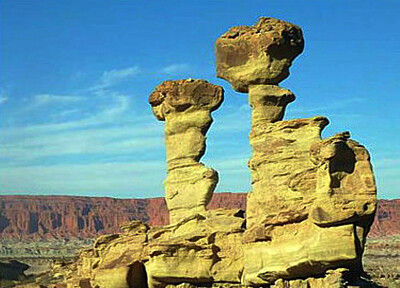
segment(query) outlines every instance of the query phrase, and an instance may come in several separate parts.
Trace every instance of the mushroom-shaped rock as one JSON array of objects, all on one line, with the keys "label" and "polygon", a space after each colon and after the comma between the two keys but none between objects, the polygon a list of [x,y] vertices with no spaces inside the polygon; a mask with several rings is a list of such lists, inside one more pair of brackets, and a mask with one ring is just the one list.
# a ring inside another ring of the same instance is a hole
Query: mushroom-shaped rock
[{"label": "mushroom-shaped rock", "polygon": [[247,93],[250,85],[256,85],[269,84],[276,85],[289,76],[289,67],[291,66],[293,59],[303,51],[304,43],[302,32],[300,27],[284,21],[272,18],[263,17],[253,26],[240,26],[234,27],[220,37],[216,42],[216,54],[217,76],[230,82],[236,91]]},{"label": "mushroom-shaped rock", "polygon": [[165,138],[167,149],[167,167],[168,173],[165,183],[166,200],[170,215],[170,222],[175,223],[195,213],[203,212],[211,199],[214,190],[218,181],[218,173],[213,169],[205,166],[198,161],[204,155],[206,147],[206,139],[205,135],[212,123],[211,112],[217,109],[223,101],[223,89],[204,80],[186,79],[188,80],[166,81],[157,87],[149,98],[149,102],[157,119],[166,123],[165,130]]},{"label": "mushroom-shaped rock", "polygon": [[295,279],[323,274],[329,269],[346,268],[355,275],[362,270],[361,261],[365,240],[375,212],[376,188],[368,153],[364,147],[349,138],[348,132],[323,140],[320,134],[329,121],[324,116],[307,119],[282,120],[287,105],[295,99],[294,93],[277,85],[287,77],[293,60],[303,51],[304,43],[301,28],[280,20],[262,17],[256,25],[233,27],[216,41],[217,76],[230,82],[235,90],[249,94],[249,103],[252,109],[252,123],[250,139],[253,154],[248,164],[252,175],[252,191],[248,195],[246,216],[247,228],[243,236],[243,270],[242,284],[259,286],[273,283],[279,279]]}]

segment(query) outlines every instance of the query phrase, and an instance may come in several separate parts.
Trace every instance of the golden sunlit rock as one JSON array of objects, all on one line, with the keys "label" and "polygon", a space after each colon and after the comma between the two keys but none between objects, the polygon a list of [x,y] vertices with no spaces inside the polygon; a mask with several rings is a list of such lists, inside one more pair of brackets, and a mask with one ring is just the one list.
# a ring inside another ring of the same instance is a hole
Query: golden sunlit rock
[{"label": "golden sunlit rock", "polygon": [[122,226],[123,233],[98,237],[92,249],[81,252],[79,259],[71,266],[54,268],[53,275],[64,275],[63,287],[100,288],[194,288],[198,287],[231,288],[269,287],[278,288],[336,288],[347,287],[346,281],[358,278],[362,272],[362,258],[365,242],[376,211],[376,186],[368,152],[362,145],[351,139],[347,131],[325,139],[321,138],[322,131],[329,122],[327,118],[320,116],[303,119],[284,120],[285,109],[295,98],[294,93],[277,85],[289,75],[289,68],[294,58],[302,52],[304,45],[301,29],[293,24],[271,18],[261,18],[254,27],[242,26],[232,28],[217,40],[216,47],[218,76],[229,81],[238,92],[249,92],[249,103],[252,109],[250,140],[252,155],[248,163],[252,176],[252,189],[247,198],[247,211],[227,209],[206,210],[218,181],[218,173],[199,162],[206,149],[206,134],[212,122],[211,113],[220,106],[223,100],[223,89],[204,80],[188,80],[167,81],[156,87],[148,99],[157,120],[165,121],[165,139],[167,154],[167,176],[165,180],[165,197],[170,215],[170,225],[151,227],[137,220]]}]

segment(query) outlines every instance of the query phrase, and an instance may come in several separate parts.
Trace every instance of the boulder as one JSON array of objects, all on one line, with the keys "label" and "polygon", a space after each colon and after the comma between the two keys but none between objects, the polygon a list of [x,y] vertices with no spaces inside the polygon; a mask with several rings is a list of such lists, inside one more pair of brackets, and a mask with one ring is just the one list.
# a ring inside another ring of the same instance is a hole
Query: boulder
[{"label": "boulder", "polygon": [[236,91],[247,93],[251,85],[270,84],[276,85],[289,76],[289,69],[294,58],[302,52],[304,47],[304,40],[300,27],[284,21],[267,17],[261,17],[257,23],[253,26],[239,26],[231,28],[217,40],[215,46],[216,54],[217,76],[230,82]]}]

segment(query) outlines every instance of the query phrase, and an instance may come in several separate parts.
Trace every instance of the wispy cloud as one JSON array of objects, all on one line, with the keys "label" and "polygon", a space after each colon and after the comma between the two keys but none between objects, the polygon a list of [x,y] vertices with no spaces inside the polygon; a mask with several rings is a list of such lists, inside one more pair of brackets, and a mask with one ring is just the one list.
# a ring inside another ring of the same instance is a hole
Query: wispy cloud
[{"label": "wispy cloud", "polygon": [[128,77],[134,76],[138,74],[140,70],[138,66],[133,66],[135,67],[131,67],[123,69],[115,69],[107,71],[104,71],[101,77],[101,81],[102,83],[111,85],[124,79]]},{"label": "wispy cloud", "polygon": [[[68,162],[68,155],[81,155],[85,157],[92,154],[114,155],[127,153],[140,150],[153,148],[163,143],[162,133],[152,134],[154,129],[145,123],[150,116],[137,119],[132,117],[127,113],[131,107],[131,97],[115,91],[101,89],[96,91],[88,92],[86,96],[76,95],[59,95],[50,93],[38,94],[28,99],[27,103],[15,113],[21,116],[36,115],[43,109],[47,109],[41,118],[49,121],[35,124],[33,123],[8,127],[4,127],[0,136],[0,157],[8,160],[3,162],[1,166],[12,165],[29,165],[33,161],[48,157],[60,157],[64,159],[59,163]],[[99,81],[105,85],[110,85],[137,73],[138,68],[132,67],[127,69],[117,70],[105,71]],[[150,124],[156,121],[149,121]]]},{"label": "wispy cloud", "polygon": [[212,161],[207,162],[207,166],[213,167],[215,169],[219,172],[219,182],[217,188],[216,188],[218,192],[245,192],[250,190],[251,177],[249,169],[247,167],[248,156],[243,154],[243,157],[238,157],[235,154],[235,158],[216,159]]},{"label": "wispy cloud", "polygon": [[78,114],[80,111],[80,109],[68,109],[66,110],[60,111],[57,116],[57,118],[69,117],[69,116]]},{"label": "wispy cloud", "polygon": [[0,88],[0,104],[2,104],[8,101],[8,96],[4,88]]},{"label": "wispy cloud", "polygon": [[114,69],[106,71],[103,72],[97,84],[96,84],[89,88],[89,90],[93,91],[110,87],[122,82],[130,78],[139,74],[141,70],[138,66],[132,66],[134,67],[130,67],[122,69]]},{"label": "wispy cloud", "polygon": [[315,112],[316,113],[330,111],[332,111],[344,108],[351,108],[353,104],[354,105],[357,104],[364,103],[367,101],[363,98],[359,97],[355,97],[351,98],[347,98],[347,99],[331,101],[329,104],[324,104],[320,105],[318,104],[312,107],[299,107],[291,109],[289,104],[288,108],[286,109],[288,110],[292,113],[298,114],[303,113]]},{"label": "wispy cloud", "polygon": [[[68,162],[67,155],[79,155],[83,157],[94,154],[109,155],[116,155],[136,153],[148,149],[161,148],[164,142],[162,128],[151,116],[136,118],[129,117],[130,97],[116,92],[109,92],[108,102],[103,104],[89,115],[78,118],[74,120],[42,124],[36,124],[20,127],[8,127],[3,129],[0,138],[0,157],[9,159],[5,162],[11,165],[27,165],[32,161],[47,157],[61,157]],[[67,113],[83,113],[74,109],[63,111]]]},{"label": "wispy cloud", "polygon": [[72,108],[81,106],[79,105],[88,99],[84,96],[72,95],[62,95],[47,93],[45,94],[37,94],[23,100],[23,104],[17,110],[13,111],[13,118],[20,119],[24,117],[33,113],[40,113],[40,111],[44,111],[46,108],[46,113],[42,115],[50,116],[51,112],[51,109],[57,110],[57,114],[61,114],[66,107],[69,111]]},{"label": "wispy cloud", "polygon": [[229,106],[225,106],[224,109],[229,112],[224,113],[217,116],[213,114],[213,117],[215,120],[213,124],[211,133],[217,132],[220,133],[235,131],[240,131],[248,133],[250,129],[251,123],[251,108],[247,103],[238,107],[232,106],[234,105]]},{"label": "wispy cloud", "polygon": [[[134,76],[141,70],[137,67],[130,67],[125,69],[115,69],[103,72],[96,81],[97,85],[90,85],[67,95],[52,93],[37,94],[29,98],[11,113],[18,120],[1,129],[0,138],[0,192],[9,193],[16,191],[39,192],[61,191],[61,193],[80,192],[106,193],[110,191],[161,191],[165,172],[165,161],[151,162],[154,157],[163,159],[164,147],[164,125],[158,123],[150,113],[142,113],[140,108],[133,107],[132,102],[136,97],[119,92],[117,84]],[[138,159],[150,159],[144,163]],[[67,188],[65,183],[69,183]]]},{"label": "wispy cloud", "polygon": [[209,165],[215,166],[218,170],[222,170],[226,173],[231,173],[229,174],[236,173],[240,173],[248,170],[247,165],[249,155],[243,155],[243,157],[230,158],[224,159],[216,159],[208,162],[212,163]]},{"label": "wispy cloud", "polygon": [[[127,122],[123,120],[124,114],[128,111],[130,104],[129,96],[118,94],[110,97],[111,101],[105,105],[101,109],[83,117],[74,120],[58,122],[57,123],[35,124],[19,127],[12,127],[3,129],[0,138],[0,143],[5,141],[8,139],[13,139],[16,137],[37,137],[48,134],[57,133],[79,129],[79,130],[98,127],[102,125],[119,123],[117,124],[121,125]],[[146,117],[145,117],[136,122],[146,122]]]},{"label": "wispy cloud", "polygon": [[[331,111],[335,111],[334,115],[343,119],[356,120],[362,118],[363,115],[354,113],[348,114],[350,113],[337,112],[337,111],[353,105],[366,102],[364,98],[356,97],[330,103],[330,105],[316,105],[312,107],[301,107],[291,108],[290,104],[287,106],[284,120],[297,119],[295,118],[312,117],[318,115],[327,113]],[[225,106],[224,109],[230,111],[219,116],[218,117],[213,125],[213,129],[220,132],[225,131],[225,132],[234,130],[237,131],[246,131],[250,130],[251,122],[251,106],[247,103],[237,106]]]},{"label": "wispy cloud", "polygon": [[400,175],[400,158],[392,158],[396,156],[394,155],[392,156],[391,158],[387,157],[374,160],[373,162],[376,167],[377,168],[383,170],[395,169],[396,170],[399,172],[399,177]]},{"label": "wispy cloud", "polygon": [[33,105],[40,106],[50,104],[71,103],[75,103],[84,100],[84,98],[79,96],[64,95],[44,94],[38,94],[33,97]]},{"label": "wispy cloud", "polygon": [[61,133],[44,135],[34,135],[29,138],[17,137],[6,143],[0,145],[0,156],[9,159],[8,163],[13,163],[17,165],[24,165],[29,163],[34,160],[52,156],[63,157],[70,155],[81,155],[82,157],[94,154],[98,154],[104,157],[108,155],[133,155],[151,149],[164,147],[164,140],[161,133],[149,125],[142,127],[138,125],[135,127],[117,127],[70,131]]},{"label": "wispy cloud", "polygon": [[[109,107],[101,112],[96,118],[100,121],[112,118],[122,114],[123,113],[127,111],[130,105],[130,99],[128,96],[119,94],[119,95],[114,96],[115,100],[115,104],[113,106]],[[100,116],[102,117],[97,117]]]},{"label": "wispy cloud", "polygon": [[380,157],[372,161],[377,183],[378,189],[378,198],[383,198],[381,197],[392,199],[399,198],[400,192],[400,160],[399,155],[396,155],[396,152],[391,155],[387,155],[383,157]]},{"label": "wispy cloud", "polygon": [[173,75],[184,73],[188,72],[190,69],[190,65],[186,63],[175,63],[177,64],[173,64],[163,67],[161,70],[161,72],[166,74]]},{"label": "wispy cloud", "polygon": [[[113,191],[127,191],[126,197],[139,195],[127,193],[133,191],[154,191],[158,196],[163,189],[162,182],[165,176],[165,164],[163,160],[165,149],[163,136],[164,125],[156,121],[149,111],[132,113],[135,97],[118,92],[118,84],[141,73],[138,66],[128,68],[108,70],[99,75],[95,85],[87,85],[85,89],[66,95],[48,93],[36,95],[30,99],[32,103],[36,103],[39,113],[46,108],[48,122],[4,128],[0,136],[0,184],[0,192],[9,193],[16,191],[40,192],[59,191],[66,193],[92,193],[96,195]],[[217,191],[248,191],[250,186],[250,172],[246,165],[249,157],[243,149],[226,142],[222,143],[221,139],[232,141],[232,135],[246,139],[250,125],[250,110],[244,97],[241,105],[224,107],[225,113],[218,112],[214,114],[215,121],[209,135],[209,150],[218,151],[213,155],[232,155],[232,158],[204,157],[204,163],[220,172],[220,183]],[[191,67],[187,64],[172,64],[161,69],[164,74],[174,75],[187,72]],[[347,103],[342,102],[336,105],[329,105],[330,109],[358,103],[359,99],[349,99]],[[310,111],[324,109],[328,106],[313,107]],[[48,107],[60,107],[53,114]],[[151,159],[148,161],[139,161],[139,159]]]},{"label": "wispy cloud", "polygon": [[[109,196],[130,198],[135,197],[143,197],[160,196],[163,190],[163,182],[165,175],[165,163],[162,161],[134,161],[130,163],[106,163],[84,164],[69,164],[57,166],[41,166],[19,167],[0,168],[0,181],[2,184],[0,188],[0,193],[5,194],[12,194],[15,192],[27,192],[31,194],[38,193],[47,193],[51,191],[56,194],[66,194],[89,195],[97,196],[100,194],[106,194]],[[151,191],[152,194],[146,193],[143,191]]]}]

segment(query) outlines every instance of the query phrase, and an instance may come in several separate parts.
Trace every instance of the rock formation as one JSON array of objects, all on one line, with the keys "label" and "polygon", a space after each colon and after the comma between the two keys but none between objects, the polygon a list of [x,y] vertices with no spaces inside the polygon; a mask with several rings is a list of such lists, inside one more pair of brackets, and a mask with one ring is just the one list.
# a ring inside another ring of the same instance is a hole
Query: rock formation
[{"label": "rock formation", "polygon": [[[27,265],[18,261],[13,260],[9,260],[11,261],[0,262],[0,281],[3,280],[16,280],[25,279],[26,277],[24,271],[28,269],[30,265]],[[0,284],[1,286],[1,281]]]},{"label": "rock formation", "polygon": [[115,233],[119,230],[120,225],[134,219],[143,221],[151,225],[159,225],[168,223],[168,214],[165,210],[165,200],[160,198],[148,199],[118,199],[103,197],[81,197],[59,196],[38,196],[8,195],[10,196],[0,195],[0,232],[1,238],[27,239],[30,238],[72,238],[76,237],[85,238],[92,238],[102,234]]},{"label": "rock formation", "polygon": [[304,44],[301,29],[295,25],[271,18],[261,18],[254,27],[234,27],[216,41],[216,47],[218,76],[229,81],[238,92],[249,92],[249,102],[252,109],[252,123],[250,137],[253,154],[248,164],[252,174],[252,192],[248,195],[247,210],[247,229],[244,235],[243,283],[250,285],[272,284],[279,279],[289,279],[302,278],[322,274],[332,268],[347,268],[359,275],[362,268],[361,259],[366,237],[373,220],[376,206],[376,188],[368,153],[364,147],[349,138],[349,133],[345,132],[324,140],[320,138],[322,130],[329,122],[325,117],[316,117],[309,119],[298,119],[282,121],[287,104],[295,99],[293,93],[276,85],[290,74],[288,70],[294,58],[302,52]]},{"label": "rock formation", "polygon": [[289,76],[289,69],[293,59],[303,51],[304,46],[304,42],[301,29],[297,26],[277,19],[262,17],[255,26],[243,26],[233,27],[216,41],[217,76],[230,82],[237,91],[246,93],[251,90],[251,86],[264,85],[275,85]]},{"label": "rock formation", "polygon": [[302,52],[304,44],[301,29],[293,24],[270,18],[261,18],[254,27],[241,26],[232,28],[217,40],[216,45],[218,76],[229,81],[238,92],[249,92],[249,101],[253,110],[250,137],[253,154],[248,164],[252,174],[252,191],[248,194],[246,220],[242,210],[205,210],[218,180],[217,172],[199,162],[205,151],[205,135],[212,122],[211,114],[222,102],[224,90],[203,80],[190,80],[167,81],[156,88],[149,98],[155,117],[165,122],[165,137],[167,149],[167,177],[165,181],[166,202],[170,213],[170,226],[150,227],[138,220],[122,227],[124,233],[102,236],[97,239],[92,249],[84,251],[72,268],[64,273],[67,287],[141,288],[250,287],[307,287],[312,288],[327,287],[338,288],[345,287],[346,280],[355,280],[362,272],[361,261],[367,234],[373,221],[376,205],[376,188],[367,150],[360,144],[350,139],[348,131],[321,140],[321,131],[328,123],[327,118],[319,116],[308,119],[283,120],[286,106],[296,98],[291,91],[277,85],[287,77],[293,60]]},{"label": "rock formation", "polygon": [[[49,242],[53,239],[68,239],[75,238],[90,239],[102,234],[112,234],[120,232],[120,226],[132,220],[139,220],[151,226],[169,225],[169,215],[164,198],[132,199],[121,199],[90,197],[64,196],[22,196],[0,195],[0,231],[1,239],[20,239],[27,241],[33,238],[46,238]],[[377,212],[368,237],[382,237],[392,235],[400,235],[400,199],[395,200],[378,200]],[[246,210],[247,193],[215,193],[206,209],[213,210],[220,208]],[[94,225],[85,225],[80,229],[69,229],[69,223],[80,223],[79,217],[83,218],[85,223],[91,223],[90,218],[100,220],[104,229],[96,230]],[[29,231],[30,213],[37,213],[37,218],[39,230],[33,233]],[[60,215],[60,226],[52,225],[52,217],[48,210]],[[89,215],[82,215],[85,207],[91,207]],[[3,255],[0,249],[0,256]]]},{"label": "rock formation", "polygon": [[188,216],[204,211],[211,198],[218,181],[218,173],[212,169],[199,162],[200,158],[204,155],[206,147],[205,136],[212,122],[211,113],[219,107],[223,100],[223,89],[204,80],[189,80],[167,81],[158,86],[148,99],[154,114],[158,120],[165,121],[165,140],[167,148],[167,176],[165,183],[166,200],[170,215],[170,223],[176,223]]},{"label": "rock formation", "polygon": [[392,235],[400,235],[400,199],[394,199],[392,200],[378,200],[378,204],[377,211],[374,221],[369,234],[370,237],[382,237]]}]

